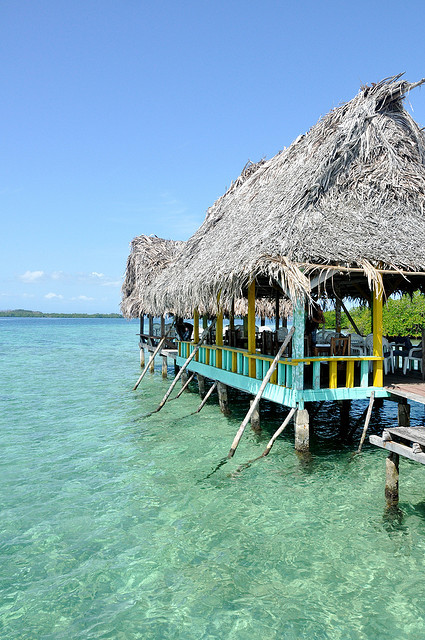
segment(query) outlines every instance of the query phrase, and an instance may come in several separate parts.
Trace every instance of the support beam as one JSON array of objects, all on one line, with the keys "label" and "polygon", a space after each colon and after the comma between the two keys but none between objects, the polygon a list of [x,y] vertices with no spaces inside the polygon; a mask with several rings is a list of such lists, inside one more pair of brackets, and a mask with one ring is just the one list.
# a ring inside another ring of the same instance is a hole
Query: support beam
[{"label": "support beam", "polygon": [[385,496],[388,507],[393,507],[398,505],[399,499],[399,454],[391,452],[386,460],[386,473]]},{"label": "support beam", "polygon": [[153,335],[153,319],[154,319],[152,314],[149,314],[149,337],[152,337]]},{"label": "support beam", "polygon": [[276,292],[275,297],[275,331],[277,332],[279,328],[279,324],[280,318],[279,316],[280,312],[279,305],[280,307],[280,299],[279,292]]},{"label": "support beam", "polygon": [[336,297],[335,304],[335,329],[337,333],[341,333],[341,304],[340,300]]},{"label": "support beam", "polygon": [[[378,291],[375,284],[373,295],[372,316],[373,324],[373,356],[378,356],[382,357],[383,353],[382,332],[383,334],[383,301],[382,290]],[[383,360],[375,361],[373,365],[373,386],[382,387],[383,385]]]},{"label": "support beam", "polygon": [[[248,353],[255,354],[256,350],[255,321],[255,280],[249,284],[248,289]],[[249,368],[248,372],[250,378],[255,378],[256,374],[256,368],[255,359],[249,358]]]},{"label": "support beam", "polygon": [[199,374],[197,374],[197,376],[199,395],[202,397],[200,398],[204,398],[205,394],[205,377]]},{"label": "support beam", "polygon": [[161,338],[164,337],[166,329],[165,328],[165,318],[163,314],[160,319],[161,327],[160,332],[161,330]]},{"label": "support beam", "polygon": [[167,356],[163,354],[162,355],[162,376],[163,378],[167,378],[168,372],[168,367]]},{"label": "support beam", "polygon": [[[293,321],[295,330],[292,342],[292,358],[304,358],[305,330],[305,303],[303,299],[298,301],[294,304],[293,317]],[[294,367],[293,378],[293,388],[298,391],[302,390],[304,387],[304,364],[301,363]],[[303,409],[300,403],[299,409]]]},{"label": "support beam", "polygon": [[140,348],[140,364],[141,368],[143,368],[145,364],[145,353],[143,344]]},{"label": "support beam", "polygon": [[398,425],[402,427],[410,427],[410,406],[406,399],[400,399],[398,406]]},{"label": "support beam", "polygon": [[295,414],[294,422],[295,434],[295,450],[301,452],[307,452],[309,449],[309,415],[307,409],[298,409]]},{"label": "support beam", "polygon": [[144,314],[141,314],[140,316],[140,320],[139,331],[140,335],[143,335],[144,333]]}]

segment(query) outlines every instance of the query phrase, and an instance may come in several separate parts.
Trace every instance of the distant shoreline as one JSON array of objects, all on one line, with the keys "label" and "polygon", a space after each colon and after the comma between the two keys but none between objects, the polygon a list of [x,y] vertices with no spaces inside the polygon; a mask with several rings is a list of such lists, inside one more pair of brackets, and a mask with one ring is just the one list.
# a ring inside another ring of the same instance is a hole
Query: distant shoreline
[{"label": "distant shoreline", "polygon": [[121,314],[112,313],[108,314],[104,314],[98,313],[94,314],[76,313],[44,313],[39,311],[35,311],[20,309],[13,310],[8,310],[0,311],[0,318],[4,317],[9,318],[124,318]]}]

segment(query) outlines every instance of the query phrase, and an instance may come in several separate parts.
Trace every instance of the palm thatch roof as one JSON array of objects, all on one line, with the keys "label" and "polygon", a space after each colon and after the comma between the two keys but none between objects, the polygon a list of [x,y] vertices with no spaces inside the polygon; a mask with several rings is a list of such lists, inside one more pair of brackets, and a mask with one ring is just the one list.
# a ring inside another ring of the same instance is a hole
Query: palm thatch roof
[{"label": "palm thatch roof", "polygon": [[158,276],[148,295],[151,304],[183,315],[196,306],[207,309],[214,305],[220,291],[223,305],[229,305],[231,299],[245,297],[247,284],[254,278],[281,283],[292,299],[310,293],[310,274],[327,266],[339,267],[343,270],[358,269],[369,282],[383,282],[379,270],[425,272],[425,135],[403,106],[403,98],[412,89],[425,81],[410,84],[398,75],[362,89],[351,101],[334,109],[307,132],[270,160],[252,165],[208,211],[204,223],[185,244],[176,261]]},{"label": "palm thatch roof", "polygon": [[185,242],[179,241],[166,240],[153,235],[140,235],[131,242],[131,251],[127,260],[125,277],[122,287],[121,311],[126,318],[136,318],[141,314],[150,312],[150,304],[146,299],[146,295],[157,276],[168,266],[175,261]]}]

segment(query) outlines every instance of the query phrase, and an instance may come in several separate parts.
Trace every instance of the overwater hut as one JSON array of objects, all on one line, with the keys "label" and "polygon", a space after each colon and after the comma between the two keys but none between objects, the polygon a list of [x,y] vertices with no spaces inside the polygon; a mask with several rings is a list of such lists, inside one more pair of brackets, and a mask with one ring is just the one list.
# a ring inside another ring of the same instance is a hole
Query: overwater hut
[{"label": "overwater hut", "polygon": [[[293,308],[294,331],[291,348],[280,360],[262,396],[297,410],[296,424],[301,434],[298,441],[300,449],[308,446],[308,417],[304,404],[313,401],[369,398],[372,392],[377,397],[390,397],[391,393],[384,385],[384,360],[382,344],[382,312],[384,299],[395,292],[423,290],[425,283],[425,135],[402,105],[406,94],[425,80],[412,84],[397,76],[360,89],[352,100],[334,109],[307,132],[270,160],[248,166],[238,181],[208,210],[204,223],[184,245],[173,263],[159,273],[144,293],[145,302],[156,313],[167,310],[182,316],[200,312],[217,316],[216,343],[202,346],[188,368],[200,375],[255,395],[270,368],[273,356],[259,352],[255,331],[255,300],[259,297],[270,300],[289,300]],[[369,301],[373,310],[373,354],[353,355],[341,341],[339,354],[310,352],[305,340],[306,313],[313,297],[326,298],[343,304],[346,298]],[[247,344],[239,347],[224,344],[221,325],[224,311],[231,309],[234,299],[248,299]],[[180,342],[177,362],[182,366],[195,344]]]}]

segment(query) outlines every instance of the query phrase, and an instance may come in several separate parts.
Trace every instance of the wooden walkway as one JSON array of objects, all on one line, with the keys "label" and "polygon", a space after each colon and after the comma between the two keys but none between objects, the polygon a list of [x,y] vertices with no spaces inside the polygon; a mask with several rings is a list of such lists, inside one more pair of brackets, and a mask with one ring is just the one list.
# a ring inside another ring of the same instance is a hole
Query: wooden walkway
[{"label": "wooden walkway", "polygon": [[392,395],[423,404],[425,404],[425,382],[418,376],[409,376],[394,375],[390,376],[387,376],[385,380],[386,384],[384,388],[392,394]]}]

